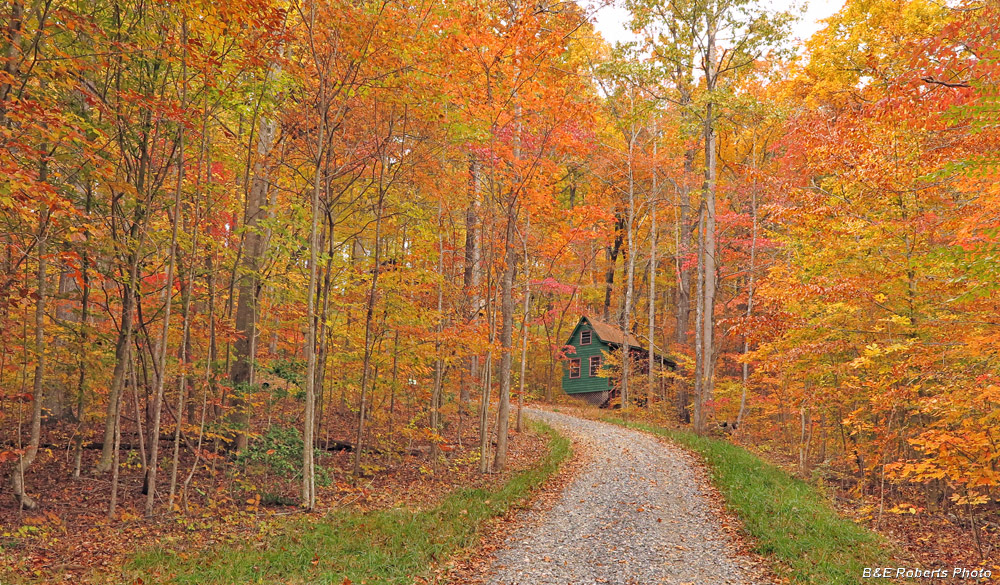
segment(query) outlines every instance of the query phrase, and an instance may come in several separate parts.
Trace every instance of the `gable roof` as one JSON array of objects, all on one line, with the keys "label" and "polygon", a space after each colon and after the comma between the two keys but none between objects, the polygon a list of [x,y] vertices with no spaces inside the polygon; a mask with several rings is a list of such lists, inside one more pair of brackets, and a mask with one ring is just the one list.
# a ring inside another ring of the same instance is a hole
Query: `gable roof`
[{"label": "gable roof", "polygon": [[[580,327],[585,321],[590,324],[600,341],[610,345],[623,346],[627,340],[629,346],[643,351],[650,352],[645,344],[632,333],[623,334],[622,330],[616,326],[593,318],[583,314],[571,333],[565,345],[570,345]],[[662,363],[669,363],[671,367],[676,367],[676,360],[661,354],[655,347],[652,354]]]},{"label": "gable roof", "polygon": [[[586,319],[590,324],[600,339],[606,343],[618,345],[624,345],[626,338],[621,329],[615,326],[592,318],[584,315],[581,319]],[[630,347],[633,347],[645,349],[643,343],[631,333],[627,333],[627,340]]]},{"label": "gable roof", "polygon": [[[580,320],[573,329],[566,341],[566,345],[573,345],[573,339],[585,320],[597,335],[598,339],[607,344],[620,346],[624,345],[627,338],[629,347],[649,352],[644,343],[637,337],[631,333],[626,337],[619,328],[609,323],[595,319],[587,315],[580,315]],[[654,346],[652,354],[654,358],[665,364],[669,364],[671,368],[677,367],[677,360],[661,353]]]}]

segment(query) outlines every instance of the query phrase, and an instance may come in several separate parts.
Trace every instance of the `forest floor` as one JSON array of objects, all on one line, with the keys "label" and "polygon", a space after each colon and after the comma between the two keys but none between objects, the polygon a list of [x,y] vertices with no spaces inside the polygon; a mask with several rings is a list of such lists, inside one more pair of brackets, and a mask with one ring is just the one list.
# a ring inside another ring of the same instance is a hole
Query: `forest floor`
[{"label": "forest floor", "polygon": [[[308,515],[295,505],[298,487],[293,470],[283,475],[264,465],[234,462],[222,457],[207,469],[200,467],[192,483],[187,512],[166,512],[166,487],[161,480],[156,517],[143,517],[142,475],[138,450],[123,451],[118,510],[114,520],[107,519],[110,477],[91,473],[100,451],[84,448],[81,478],[67,481],[72,472],[71,425],[51,425],[45,429],[43,443],[61,446],[41,451],[27,478],[29,490],[41,504],[36,511],[19,510],[7,489],[0,491],[0,583],[121,583],[122,570],[138,552],[164,546],[184,557],[233,542],[261,546],[290,522],[315,520],[331,513],[345,511],[362,514],[401,507],[414,510],[430,510],[460,489],[499,490],[520,473],[535,468],[547,455],[548,434],[530,426],[518,434],[512,429],[508,468],[502,473],[481,475],[478,470],[477,433],[468,416],[460,437],[452,424],[443,444],[444,456],[436,464],[427,457],[429,442],[419,435],[394,443],[407,448],[367,453],[362,476],[351,475],[353,453],[346,450],[323,452],[318,461],[323,479],[318,487],[318,511]],[[335,437],[351,437],[352,416],[335,417],[329,434]],[[193,456],[182,447],[182,480],[192,466]],[[169,461],[161,461],[161,478],[169,476]],[[160,449],[169,455],[172,444],[164,441]],[[396,433],[408,432],[401,424]],[[292,427],[295,421],[282,421]]]},{"label": "forest floor", "polygon": [[[318,513],[306,514],[294,506],[298,482],[269,468],[225,459],[195,475],[187,512],[168,513],[162,500],[156,518],[144,519],[138,452],[124,451],[119,511],[115,520],[107,520],[108,478],[90,473],[99,452],[85,449],[82,478],[66,482],[72,467],[68,426],[47,426],[44,442],[64,447],[44,450],[31,470],[29,487],[43,505],[33,513],[16,509],[11,498],[0,498],[0,583],[120,582],[235,583],[221,567],[241,567],[245,580],[277,575],[275,583],[312,574],[370,576],[367,583],[412,583],[406,571],[430,575],[416,582],[465,584],[626,583],[796,583],[860,583],[858,567],[888,561],[923,567],[979,565],[971,536],[945,518],[922,514],[918,517],[884,514],[879,532],[889,538],[886,545],[870,540],[863,508],[872,502],[850,498],[835,489],[801,481],[760,458],[783,463],[771,453],[753,453],[722,439],[700,438],[687,431],[641,422],[650,413],[621,415],[592,408],[554,405],[530,414],[574,438],[574,459],[567,465],[568,443],[533,424],[511,438],[510,466],[503,474],[479,475],[476,431],[469,417],[460,436],[454,424],[445,435],[444,457],[433,463],[427,457],[428,440],[418,434],[384,443],[366,457],[365,474],[351,475],[351,451],[324,452],[319,462],[325,472]],[[350,437],[351,417],[345,413],[328,433],[334,437]],[[331,565],[329,559],[345,558],[345,551],[364,562],[359,566]],[[996,533],[984,531],[985,545],[994,548]],[[299,532],[316,535],[314,541],[288,537]],[[395,572],[383,575],[378,567],[396,563]],[[193,459],[186,453],[180,467],[189,470]],[[519,512],[530,496],[530,509]]]}]

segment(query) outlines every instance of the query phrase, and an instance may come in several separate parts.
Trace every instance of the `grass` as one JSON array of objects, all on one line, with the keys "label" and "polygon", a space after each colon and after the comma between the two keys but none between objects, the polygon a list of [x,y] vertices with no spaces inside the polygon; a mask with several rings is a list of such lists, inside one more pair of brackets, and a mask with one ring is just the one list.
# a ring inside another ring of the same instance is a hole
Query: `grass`
[{"label": "grass", "polygon": [[570,442],[548,426],[532,423],[539,431],[549,435],[549,453],[535,466],[514,476],[502,486],[494,490],[462,489],[449,494],[437,507],[417,512],[399,508],[365,513],[338,510],[317,521],[303,519],[292,521],[261,546],[225,545],[187,556],[165,548],[157,548],[137,554],[126,567],[124,576],[134,579],[139,576],[146,582],[163,582],[188,584],[298,583],[341,584],[346,582],[374,584],[411,584],[416,576],[427,576],[434,562],[439,562],[476,543],[484,523],[525,502],[535,489],[554,473],[570,453]]},{"label": "grass", "polygon": [[605,419],[610,422],[664,436],[700,455],[711,470],[712,480],[724,499],[728,509],[742,521],[746,531],[755,542],[754,550],[770,560],[776,573],[794,583],[817,585],[855,585],[861,581],[863,568],[891,566],[892,551],[880,536],[840,516],[823,495],[813,487],[774,465],[765,462],[750,452],[727,441],[699,436],[689,431],[671,429],[618,419]]}]

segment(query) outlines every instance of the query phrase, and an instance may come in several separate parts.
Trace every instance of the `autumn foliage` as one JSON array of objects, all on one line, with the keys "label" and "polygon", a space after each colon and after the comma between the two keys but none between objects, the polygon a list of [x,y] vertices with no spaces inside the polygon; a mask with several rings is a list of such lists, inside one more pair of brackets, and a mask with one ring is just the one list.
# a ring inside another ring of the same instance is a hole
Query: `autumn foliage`
[{"label": "autumn foliage", "polygon": [[[796,52],[784,36],[791,15],[749,12],[741,2],[629,2],[637,45],[611,47],[595,33],[586,9],[574,3],[341,1],[13,2],[1,9],[0,56],[0,470],[5,518],[50,506],[45,489],[97,476],[109,486],[89,501],[109,517],[170,515],[261,504],[262,498],[320,509],[356,481],[408,469],[431,475],[461,465],[487,472],[505,469],[510,409],[525,399],[558,399],[567,337],[582,313],[618,324],[679,363],[676,370],[637,374],[619,359],[626,410],[637,404],[705,432],[738,422],[734,440],[762,446],[811,476],[839,483],[880,517],[890,511],[956,515],[975,537],[998,518],[1000,442],[1000,239],[1000,65],[1000,10],[994,2],[851,0]],[[728,27],[717,52],[698,53],[699,42]]]}]

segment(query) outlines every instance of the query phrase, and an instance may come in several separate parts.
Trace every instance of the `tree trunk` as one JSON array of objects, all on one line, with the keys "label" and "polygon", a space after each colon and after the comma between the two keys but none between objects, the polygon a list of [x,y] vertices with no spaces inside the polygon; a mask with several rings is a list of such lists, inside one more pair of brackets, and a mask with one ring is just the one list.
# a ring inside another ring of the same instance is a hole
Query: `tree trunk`
[{"label": "tree trunk", "polygon": [[620,213],[615,213],[615,232],[613,246],[606,246],[606,253],[609,265],[605,274],[605,295],[603,308],[602,319],[606,321],[610,320],[610,307],[613,288],[616,263],[619,254],[623,243],[623,233],[625,220]]},{"label": "tree trunk", "polygon": [[24,13],[24,2],[20,0],[14,0],[11,4],[11,10],[6,33],[7,43],[4,69],[7,79],[0,86],[0,125],[7,125],[6,115],[9,96],[19,72],[21,47]]},{"label": "tree trunk", "polygon": [[656,258],[657,235],[656,212],[656,179],[654,173],[653,189],[650,199],[651,222],[650,233],[650,243],[648,313],[648,336],[649,352],[647,358],[647,404],[651,405],[655,392],[655,383],[657,364],[654,356],[655,342],[655,313],[657,256]]},{"label": "tree trunk", "polygon": [[523,414],[528,336],[528,323],[531,304],[530,273],[527,262],[528,256],[527,237],[531,222],[526,220],[525,231],[522,235],[523,260],[525,264],[524,275],[524,293],[522,312],[521,343],[521,356],[519,382],[518,403],[515,428],[518,433],[523,432]]},{"label": "tree trunk", "polygon": [[[317,343],[316,297],[318,278],[320,196],[323,186],[323,162],[325,153],[328,106],[325,91],[325,76],[319,75],[318,122],[316,149],[316,157],[311,198],[311,217],[309,247],[309,281],[307,293],[307,326],[305,347],[307,362],[305,406],[303,426],[303,444],[301,505],[311,511],[316,507],[315,482],[315,463],[314,459],[315,433]],[[314,29],[316,6],[313,2],[311,10],[310,35]]]},{"label": "tree trunk", "polygon": [[[748,323],[752,316],[754,295],[754,277],[756,253],[758,217],[757,212],[756,185],[751,192],[752,233],[749,272],[747,290],[747,302],[746,315]],[[742,364],[742,384],[740,404],[736,424],[737,432],[743,432],[743,425],[746,413],[749,372],[749,365],[745,359],[750,349],[749,338],[745,333],[743,347],[744,360]]]},{"label": "tree trunk", "polygon": [[703,370],[704,350],[703,341],[704,301],[704,250],[705,246],[704,239],[704,205],[700,205],[699,208],[697,265],[695,286],[696,290],[695,327],[695,362],[693,408],[693,423],[696,430],[703,424]]},{"label": "tree trunk", "polygon": [[[138,204],[132,219],[129,236],[123,243],[130,250],[127,256],[128,276],[122,295],[121,323],[115,349],[115,362],[105,418],[102,452],[98,463],[95,468],[98,473],[105,473],[111,470],[113,462],[113,441],[118,410],[118,402],[121,398],[131,355],[130,348],[132,344],[135,325],[134,316],[137,306],[137,297],[139,266],[142,257],[141,250],[145,241],[149,215],[148,211],[152,193],[147,193],[144,204]],[[145,189],[145,174],[149,155],[143,143],[140,159],[140,167],[136,181],[138,194]],[[128,242],[136,242],[136,249],[131,249]]]},{"label": "tree trunk", "polygon": [[[480,411],[480,434],[479,438],[480,456],[480,473],[488,473],[490,469],[490,448],[489,441],[490,437],[489,422],[489,409],[491,397],[492,373],[492,349],[488,349],[486,354],[484,364],[483,387],[481,396]],[[491,348],[495,337],[491,333],[490,338],[490,344]]]},{"label": "tree trunk", "polygon": [[[55,305],[56,321],[59,325],[71,326],[70,324],[78,322],[78,318],[73,312],[67,299],[78,289],[69,266],[64,266],[59,272],[56,298],[60,301]],[[70,385],[63,383],[56,383],[46,388],[44,409],[48,420],[72,420],[73,414],[69,392]],[[66,340],[57,338],[56,344],[60,351],[65,349]]]},{"label": "tree trunk", "polygon": [[801,477],[806,477],[808,470],[808,454],[809,444],[811,437],[811,413],[805,398],[800,405],[800,426],[799,449],[799,472]]},{"label": "tree trunk", "polygon": [[716,237],[715,232],[717,153],[716,136],[714,125],[714,104],[712,100],[717,74],[715,70],[716,48],[716,16],[711,8],[707,13],[707,42],[705,66],[706,90],[710,96],[705,108],[705,118],[703,128],[703,135],[705,148],[704,215],[703,248],[702,252],[703,260],[702,317],[701,386],[697,399],[700,404],[699,413],[695,420],[695,432],[705,433],[708,413],[704,412],[704,404],[712,398],[714,387],[714,327],[715,323],[714,310],[716,290]]},{"label": "tree trunk", "polygon": [[[109,520],[113,520],[115,517],[118,499],[120,468],[121,427],[121,417],[122,401],[118,400],[118,409],[115,415],[114,428],[113,463],[111,485],[111,493],[107,516]],[[141,428],[140,430],[140,440],[141,438]]]},{"label": "tree trunk", "polygon": [[[256,156],[253,167],[253,178],[247,193],[244,222],[245,230],[243,247],[238,270],[239,276],[238,299],[234,324],[237,336],[233,348],[235,353],[230,373],[232,388],[232,410],[228,420],[236,427],[235,448],[239,452],[247,447],[247,432],[250,417],[249,404],[245,396],[253,382],[255,357],[252,350],[257,332],[257,303],[262,284],[259,274],[259,263],[266,250],[267,240],[258,230],[257,226],[264,217],[270,178],[267,160],[273,147],[277,126],[275,119],[263,116],[258,121]],[[265,83],[270,84],[280,73],[280,65],[272,62]]]},{"label": "tree trunk", "polygon": [[512,199],[508,204],[505,240],[505,267],[501,282],[501,334],[500,391],[498,409],[498,424],[497,447],[494,463],[494,471],[501,471],[506,467],[508,440],[511,379],[512,359],[512,338],[514,305],[512,297],[517,258],[514,242],[516,215],[516,202],[512,194]]},{"label": "tree trunk", "polygon": [[[89,349],[89,324],[90,302],[89,250],[91,233],[88,229],[84,231],[85,242],[81,254],[81,265],[82,285],[78,356],[77,401],[77,428],[74,449],[74,465],[73,478],[79,478],[81,473],[82,459],[83,426],[85,410],[87,361],[86,356]],[[92,192],[88,184],[87,191],[85,209],[88,219],[91,211]]]},{"label": "tree trunk", "polygon": [[322,433],[326,402],[325,397],[325,385],[329,352],[327,323],[329,316],[329,310],[332,264],[334,249],[333,239],[334,235],[334,222],[331,216],[327,226],[326,248],[328,255],[327,262],[325,267],[322,288],[322,307],[319,315],[318,332],[319,345],[318,352],[318,361],[315,376],[315,382],[317,390],[317,408],[316,435],[317,439]]},{"label": "tree trunk", "polygon": [[[487,297],[488,347],[485,358],[479,416],[480,420],[479,440],[480,454],[480,473],[488,473],[490,469],[490,440],[489,411],[491,398],[493,365],[493,345],[495,341],[495,304],[491,279],[488,273],[487,284]],[[493,259],[492,246],[488,266],[492,265]]]},{"label": "tree trunk", "polygon": [[629,341],[631,315],[634,290],[635,257],[634,236],[635,210],[635,185],[633,167],[634,147],[638,135],[634,132],[629,141],[628,164],[628,213],[626,221],[627,249],[626,278],[626,287],[623,313],[620,320],[623,337],[623,341],[621,393],[621,407],[623,411],[628,410],[630,397],[629,392],[629,387],[631,364],[631,349]]},{"label": "tree trunk", "polygon": [[440,412],[443,376],[442,341],[444,322],[444,299],[443,288],[445,279],[444,268],[444,235],[445,231],[442,221],[442,209],[439,201],[438,210],[438,273],[439,279],[437,294],[437,320],[435,346],[435,359],[434,384],[431,397],[430,420],[430,427],[435,436],[432,441],[430,454],[432,460],[435,464],[440,453],[440,446],[438,440],[440,436]]},{"label": "tree trunk", "polygon": [[[469,193],[470,200],[465,219],[466,234],[463,285],[466,296],[469,300],[468,317],[469,321],[474,323],[478,320],[481,309],[481,301],[479,288],[481,280],[481,249],[480,240],[477,234],[480,210],[478,164],[474,157],[470,154],[469,171],[470,178]],[[469,372],[470,384],[461,384],[460,393],[460,417],[464,407],[470,400],[469,386],[477,382],[480,375],[479,355],[475,354],[469,357]]]},{"label": "tree trunk", "polygon": [[[154,507],[158,465],[159,435],[165,383],[170,321],[176,260],[176,254],[181,208],[181,202],[184,173],[184,128],[182,124],[179,131],[178,144],[177,179],[175,193],[168,267],[166,279],[164,317],[158,351],[158,370],[156,374],[153,409],[153,419],[149,428],[149,462],[147,462],[145,516],[152,516]],[[186,39],[186,23],[183,28]]]},{"label": "tree trunk", "polygon": [[[42,409],[44,398],[44,383],[46,362],[45,357],[45,315],[47,299],[47,268],[48,212],[44,211],[40,215],[40,222],[37,243],[38,264],[37,273],[37,294],[34,329],[35,339],[35,357],[36,361],[33,382],[32,411],[29,443],[11,474],[13,495],[20,508],[31,510],[37,508],[37,502],[25,493],[24,474],[37,456],[40,440]],[[44,182],[45,169],[44,164],[40,175]]]},{"label": "tree trunk", "polygon": [[361,473],[361,460],[364,448],[364,427],[367,404],[367,389],[373,350],[373,345],[372,341],[374,322],[373,316],[376,299],[378,278],[380,272],[381,252],[381,225],[385,193],[383,186],[379,184],[379,198],[376,211],[374,257],[371,285],[367,296],[365,326],[365,341],[362,376],[355,455],[353,466],[354,476]]},{"label": "tree trunk", "polygon": [[[676,307],[676,320],[675,341],[682,348],[688,346],[688,332],[690,323],[692,274],[688,262],[688,256],[692,250],[692,239],[694,226],[690,225],[691,205],[690,191],[686,179],[694,175],[694,162],[696,155],[695,146],[690,146],[685,150],[683,165],[685,180],[681,181],[677,188],[678,195],[675,262],[677,274]],[[683,423],[687,424],[691,422],[690,400],[687,381],[677,379],[675,383],[677,390],[677,402],[676,406],[678,419]],[[676,82],[680,90],[680,104],[686,113],[691,101],[691,92],[687,84],[690,74],[690,70],[685,70],[678,65],[676,73]]]}]

